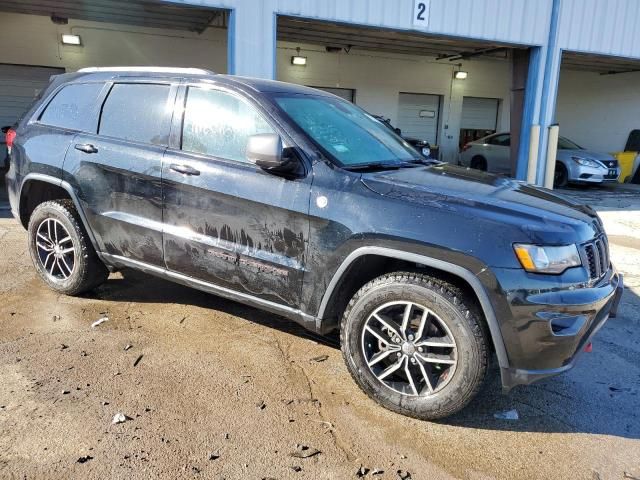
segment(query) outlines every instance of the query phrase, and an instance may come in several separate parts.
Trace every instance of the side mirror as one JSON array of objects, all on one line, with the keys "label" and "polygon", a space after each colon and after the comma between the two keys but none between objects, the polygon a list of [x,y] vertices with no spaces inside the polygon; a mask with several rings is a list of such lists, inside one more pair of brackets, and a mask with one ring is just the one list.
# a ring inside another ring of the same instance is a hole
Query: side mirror
[{"label": "side mirror", "polygon": [[401,129],[397,127],[395,128],[394,129],[394,130],[397,135],[401,135]]},{"label": "side mirror", "polygon": [[3,134],[5,134],[9,131],[8,130],[12,128],[11,126],[5,126],[0,129]]},{"label": "side mirror", "polygon": [[289,162],[289,159],[284,158],[282,141],[279,135],[275,134],[257,134],[249,137],[247,143],[246,151],[247,159],[264,169],[276,169],[285,165]]}]

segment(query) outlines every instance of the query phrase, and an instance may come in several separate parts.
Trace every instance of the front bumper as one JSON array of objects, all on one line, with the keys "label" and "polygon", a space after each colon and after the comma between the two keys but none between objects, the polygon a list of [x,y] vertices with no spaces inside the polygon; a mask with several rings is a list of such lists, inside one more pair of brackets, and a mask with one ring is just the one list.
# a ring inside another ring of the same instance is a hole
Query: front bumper
[{"label": "front bumper", "polygon": [[597,167],[589,167],[578,165],[574,165],[569,172],[569,181],[573,182],[588,183],[600,183],[617,182],[621,172],[621,168],[619,166],[614,168]]},{"label": "front bumper", "polygon": [[552,278],[513,269],[498,269],[496,277],[502,288],[508,287],[505,292],[508,304],[505,309],[501,324],[501,329],[509,361],[508,367],[501,367],[503,388],[507,391],[517,385],[529,384],[537,380],[565,372],[574,366],[577,358],[608,318],[615,315],[623,289],[623,277],[612,267],[598,284],[591,286],[570,281],[571,277],[577,275],[580,269]]}]

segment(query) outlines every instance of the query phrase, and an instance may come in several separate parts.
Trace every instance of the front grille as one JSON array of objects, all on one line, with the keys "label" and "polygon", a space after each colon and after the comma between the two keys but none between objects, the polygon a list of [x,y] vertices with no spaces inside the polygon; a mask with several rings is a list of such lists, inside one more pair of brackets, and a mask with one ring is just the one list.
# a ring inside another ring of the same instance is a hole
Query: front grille
[{"label": "front grille", "polygon": [[605,167],[612,168],[617,168],[618,166],[618,161],[616,160],[605,160],[600,162],[607,166]]},{"label": "front grille", "polygon": [[608,271],[610,262],[609,257],[609,250],[606,235],[600,235],[591,241],[582,245],[581,250],[584,265],[588,269],[590,280],[599,280]]}]

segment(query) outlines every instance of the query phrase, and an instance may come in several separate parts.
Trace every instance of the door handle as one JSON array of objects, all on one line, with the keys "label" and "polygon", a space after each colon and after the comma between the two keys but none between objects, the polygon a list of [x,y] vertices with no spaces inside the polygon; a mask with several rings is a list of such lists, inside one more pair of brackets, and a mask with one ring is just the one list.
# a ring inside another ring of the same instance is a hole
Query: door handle
[{"label": "door handle", "polygon": [[96,153],[99,151],[98,150],[94,145],[90,144],[75,144],[75,149],[88,154]]},{"label": "door handle", "polygon": [[200,171],[188,165],[172,164],[171,163],[170,168],[170,169],[175,172],[187,175],[193,175],[195,176],[200,175]]}]

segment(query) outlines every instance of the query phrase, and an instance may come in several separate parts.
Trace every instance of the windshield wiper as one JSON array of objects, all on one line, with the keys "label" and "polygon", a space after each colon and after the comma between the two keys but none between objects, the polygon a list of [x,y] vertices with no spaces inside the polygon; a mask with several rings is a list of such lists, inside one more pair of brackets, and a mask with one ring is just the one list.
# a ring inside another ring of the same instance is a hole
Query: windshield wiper
[{"label": "windshield wiper", "polygon": [[347,166],[343,166],[344,169],[351,171],[377,170],[398,169],[408,165],[401,163],[391,163],[381,162],[379,163],[373,163],[353,165]]}]

